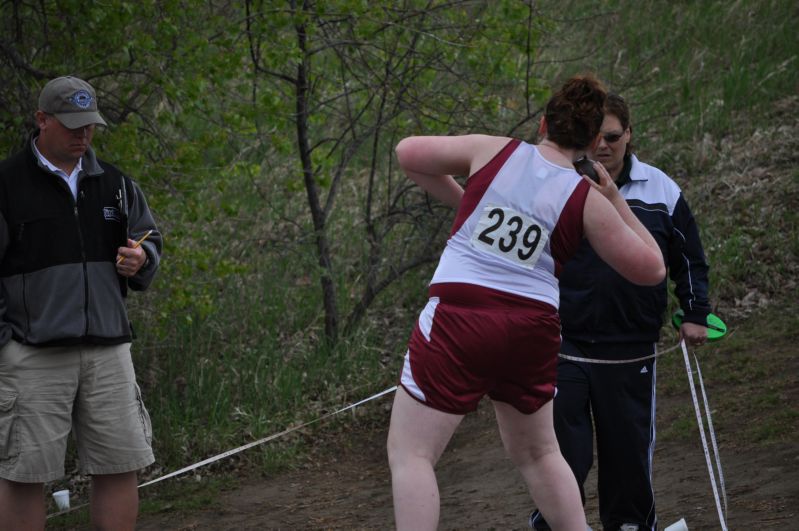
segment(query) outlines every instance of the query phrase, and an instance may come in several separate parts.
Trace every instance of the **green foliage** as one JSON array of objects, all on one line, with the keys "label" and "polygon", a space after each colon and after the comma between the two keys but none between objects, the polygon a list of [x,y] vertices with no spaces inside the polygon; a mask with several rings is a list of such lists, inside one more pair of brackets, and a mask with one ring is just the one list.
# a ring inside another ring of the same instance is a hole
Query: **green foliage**
[{"label": "green foliage", "polygon": [[[689,172],[703,163],[701,150],[690,149],[709,134],[716,138],[750,132],[772,103],[773,95],[790,93],[796,89],[799,47],[792,27],[799,19],[795,5],[777,0],[753,2],[707,2],[665,3],[653,1],[632,4],[619,2],[618,24],[608,46],[630,70],[616,68],[613,81],[619,82],[618,88],[636,103],[636,133],[641,133],[642,147],[657,160],[686,165]],[[641,23],[633,13],[644,13],[661,28],[669,28],[669,32],[656,32],[650,24]],[[743,110],[750,117],[751,123],[738,123],[733,118]],[[628,45],[621,49],[615,48],[617,34],[621,34]]]}]

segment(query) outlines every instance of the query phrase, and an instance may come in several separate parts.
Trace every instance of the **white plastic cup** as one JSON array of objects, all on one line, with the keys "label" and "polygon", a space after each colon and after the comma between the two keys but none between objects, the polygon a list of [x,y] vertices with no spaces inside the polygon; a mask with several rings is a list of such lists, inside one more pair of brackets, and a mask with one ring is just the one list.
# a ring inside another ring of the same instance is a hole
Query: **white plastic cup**
[{"label": "white plastic cup", "polygon": [[688,531],[688,527],[684,518],[681,518],[680,520],[668,526],[664,531]]},{"label": "white plastic cup", "polygon": [[64,511],[70,508],[69,490],[67,489],[52,492],[53,498],[60,511]]}]

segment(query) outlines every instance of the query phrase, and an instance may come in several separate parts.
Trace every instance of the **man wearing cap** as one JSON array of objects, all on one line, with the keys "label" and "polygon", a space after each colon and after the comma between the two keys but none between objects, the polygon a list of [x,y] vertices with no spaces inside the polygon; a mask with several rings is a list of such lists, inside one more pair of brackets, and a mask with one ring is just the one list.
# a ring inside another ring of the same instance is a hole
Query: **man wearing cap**
[{"label": "man wearing cap", "polygon": [[[132,332],[125,305],[127,290],[145,290],[151,282],[158,267],[163,242],[140,187],[112,165],[98,159],[90,146],[96,125],[107,125],[98,111],[96,92],[86,81],[68,76],[50,80],[41,92],[35,118],[38,127],[23,150],[0,163],[0,529],[44,529],[45,519],[44,484],[64,476],[65,451],[70,430],[74,435],[81,473],[91,476],[91,521],[96,529],[134,529],[138,508],[137,471],[153,462],[150,421],[137,386],[130,351]],[[135,242],[150,231],[150,236],[138,246]]]}]

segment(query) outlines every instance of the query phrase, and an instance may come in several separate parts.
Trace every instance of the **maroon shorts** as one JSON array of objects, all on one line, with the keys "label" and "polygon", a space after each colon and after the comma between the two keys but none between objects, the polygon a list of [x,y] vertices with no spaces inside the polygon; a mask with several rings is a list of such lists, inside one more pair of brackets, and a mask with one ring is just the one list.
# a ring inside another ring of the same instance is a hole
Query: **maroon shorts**
[{"label": "maroon shorts", "polygon": [[428,406],[447,413],[464,414],[475,410],[486,393],[492,400],[506,402],[524,414],[532,414],[555,396],[557,357],[560,346],[560,322],[556,309],[549,304],[475,285],[458,283],[443,283],[430,286],[430,298],[413,329],[399,384],[413,397]]}]

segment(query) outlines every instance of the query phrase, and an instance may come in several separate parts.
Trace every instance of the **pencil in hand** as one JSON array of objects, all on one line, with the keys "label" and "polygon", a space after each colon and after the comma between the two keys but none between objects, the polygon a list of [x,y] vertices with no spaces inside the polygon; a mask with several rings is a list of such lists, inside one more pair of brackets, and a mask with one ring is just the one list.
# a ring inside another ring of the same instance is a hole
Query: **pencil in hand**
[{"label": "pencil in hand", "polygon": [[[137,241],[136,241],[132,247],[132,249],[138,248],[141,244],[143,242],[150,236],[153,231],[154,230],[150,229]],[[117,259],[116,264],[120,264],[125,260],[125,256],[121,256]]]}]

